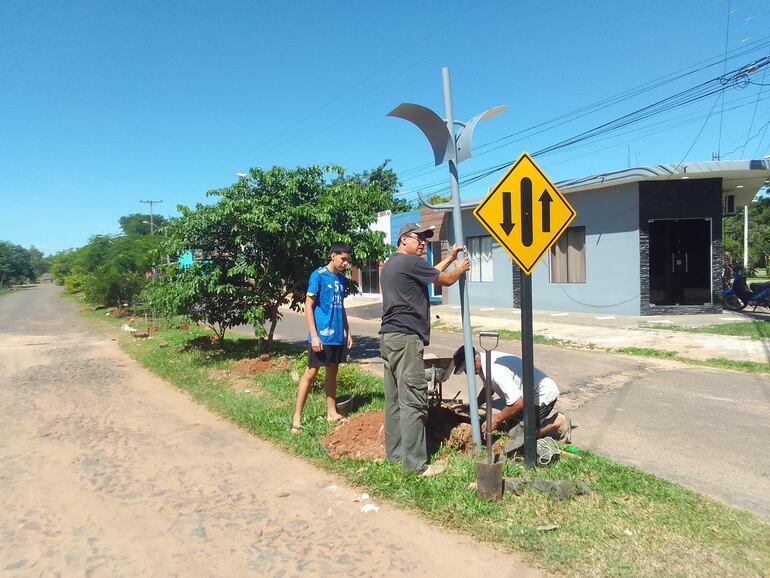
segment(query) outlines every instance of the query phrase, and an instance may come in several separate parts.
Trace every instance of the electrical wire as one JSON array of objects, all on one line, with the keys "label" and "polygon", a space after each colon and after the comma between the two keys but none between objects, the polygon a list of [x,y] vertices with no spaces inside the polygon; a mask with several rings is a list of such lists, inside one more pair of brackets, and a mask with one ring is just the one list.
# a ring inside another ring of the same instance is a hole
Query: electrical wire
[{"label": "electrical wire", "polygon": [[746,140],[744,144],[743,148],[741,152],[741,156],[742,156],[748,143],[751,132],[756,115],[758,105],[760,101],[761,96],[763,87],[765,86],[764,82],[768,68],[766,67],[764,68],[762,78],[762,82],[754,84],[758,84],[760,86],[760,90],[758,91],[757,98],[750,123],[747,131]]},{"label": "electrical wire", "polygon": [[[722,94],[728,87],[745,88],[748,76],[770,65],[770,56],[732,70],[726,74],[716,77],[636,110],[556,143],[535,151],[530,156],[535,157],[555,152],[602,136],[633,124],[639,123],[653,117],[699,101],[718,93]],[[514,161],[509,161],[470,173],[460,183],[465,186],[474,183],[508,167]],[[434,183],[421,187],[411,187],[426,190],[438,185],[445,189],[446,180],[441,183]],[[713,108],[707,119],[713,112]]]},{"label": "electrical wire", "polygon": [[[731,9],[731,0],[728,0],[727,11],[727,16],[725,38],[724,62],[723,73],[726,75],[729,34],[729,29]],[[717,154],[718,159],[720,157],[723,122],[724,110],[724,91],[721,95],[722,107],[720,114],[719,133],[718,139]]]},{"label": "electrical wire", "polygon": [[[680,161],[676,166],[681,167],[684,161],[692,150],[695,145],[700,137],[708,122],[715,108],[717,103],[721,101],[722,105],[722,115],[724,111],[724,92],[716,99],[703,124],[702,125],[700,130],[693,141],[691,145]],[[671,173],[667,179],[667,180],[673,177],[675,173]]]},{"label": "electrical wire", "polygon": [[[710,68],[724,63],[724,56],[720,55],[702,61],[651,81],[621,92],[575,110],[525,128],[474,147],[474,158],[510,145],[510,139],[517,139],[528,138],[548,131],[625,101],[676,81],[681,80]],[[732,60],[763,49],[770,45],[770,40],[766,37],[730,51],[728,60]],[[416,178],[440,170],[431,164],[422,164],[399,172],[400,176],[407,179]]]}]

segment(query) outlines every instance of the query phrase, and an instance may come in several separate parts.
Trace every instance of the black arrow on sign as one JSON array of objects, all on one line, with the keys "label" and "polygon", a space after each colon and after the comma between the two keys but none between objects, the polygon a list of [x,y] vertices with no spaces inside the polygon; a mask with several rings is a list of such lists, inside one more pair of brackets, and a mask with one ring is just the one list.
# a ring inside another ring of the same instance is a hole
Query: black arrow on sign
[{"label": "black arrow on sign", "polygon": [[506,235],[510,235],[515,226],[515,225],[512,221],[512,215],[511,192],[503,192],[503,221],[500,225],[505,233]]},{"label": "black arrow on sign", "polygon": [[550,203],[554,201],[546,189],[540,197],[539,200],[542,206],[542,232],[550,232]]},{"label": "black arrow on sign", "polygon": [[532,204],[532,181],[527,177],[523,177],[520,182],[521,186],[521,230],[522,244],[526,247],[530,247],[533,241]]}]

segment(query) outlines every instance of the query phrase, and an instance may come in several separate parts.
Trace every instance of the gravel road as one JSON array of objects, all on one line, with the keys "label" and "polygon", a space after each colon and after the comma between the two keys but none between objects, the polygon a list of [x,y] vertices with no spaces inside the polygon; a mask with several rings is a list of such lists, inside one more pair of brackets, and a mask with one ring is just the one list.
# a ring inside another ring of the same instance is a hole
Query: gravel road
[{"label": "gravel road", "polygon": [[124,355],[114,342],[89,330],[53,286],[40,286],[0,298],[0,575],[7,576],[378,576],[467,576],[471,567],[473,575],[518,576],[538,575],[516,558],[481,546],[468,538],[433,528],[414,516],[381,503],[379,512],[363,513],[358,491],[220,420]]}]

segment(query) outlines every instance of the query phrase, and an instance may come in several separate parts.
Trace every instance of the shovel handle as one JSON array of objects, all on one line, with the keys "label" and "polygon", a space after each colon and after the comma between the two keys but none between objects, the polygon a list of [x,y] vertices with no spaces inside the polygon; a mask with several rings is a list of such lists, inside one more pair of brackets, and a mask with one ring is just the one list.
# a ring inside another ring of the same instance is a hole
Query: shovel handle
[{"label": "shovel handle", "polygon": [[[480,347],[486,351],[494,350],[498,347],[499,341],[499,332],[495,331],[483,331],[479,333],[479,343]],[[495,339],[495,343],[493,347],[489,348],[483,346],[482,339],[483,337],[493,338]]]},{"label": "shovel handle", "polygon": [[565,456],[571,459],[576,460],[581,460],[582,458],[581,456],[573,454],[568,451],[566,451],[562,450],[559,456]]}]

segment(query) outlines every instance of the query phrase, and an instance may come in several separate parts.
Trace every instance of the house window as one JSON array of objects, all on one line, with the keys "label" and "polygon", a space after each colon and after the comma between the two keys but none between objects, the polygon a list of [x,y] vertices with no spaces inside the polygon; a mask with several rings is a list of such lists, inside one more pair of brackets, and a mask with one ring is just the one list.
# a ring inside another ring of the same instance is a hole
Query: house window
[{"label": "house window", "polygon": [[360,277],[361,281],[360,286],[361,293],[379,293],[380,289],[379,284],[379,262],[366,261],[360,269]]},{"label": "house window", "polygon": [[550,280],[554,283],[586,283],[585,252],[585,226],[567,228],[550,250]]},{"label": "house window", "polygon": [[481,237],[467,237],[467,247],[471,263],[470,278],[470,282],[493,282],[492,238],[491,235]]}]

